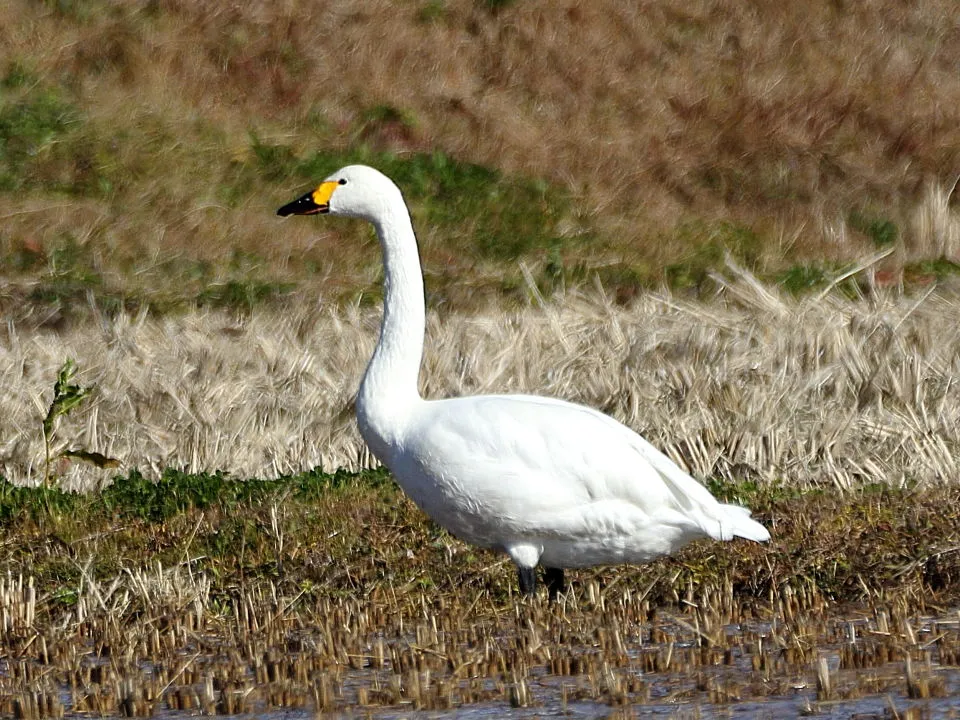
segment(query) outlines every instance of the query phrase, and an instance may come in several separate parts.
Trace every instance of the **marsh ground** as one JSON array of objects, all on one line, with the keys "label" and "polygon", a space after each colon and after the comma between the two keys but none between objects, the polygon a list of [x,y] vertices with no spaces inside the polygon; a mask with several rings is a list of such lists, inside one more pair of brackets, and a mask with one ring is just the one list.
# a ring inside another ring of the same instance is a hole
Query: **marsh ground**
[{"label": "marsh ground", "polygon": [[741,487],[740,496],[774,532],[770,545],[698,543],[676,556],[641,568],[609,568],[572,573],[573,585],[558,603],[517,597],[513,567],[497,556],[473,550],[431,525],[383,472],[324,474],[315,472],[266,482],[168,472],[158,484],[131,472],[100,493],[76,494],[0,486],[1,562],[8,572],[0,581],[1,711],[16,717],[230,715],[282,712],[305,717],[317,711],[395,716],[414,711],[458,711],[485,718],[515,706],[531,717],[653,714],[678,718],[747,713],[755,717],[865,717],[949,717],[956,709],[960,636],[956,607],[960,562],[956,489],[795,492]]}]

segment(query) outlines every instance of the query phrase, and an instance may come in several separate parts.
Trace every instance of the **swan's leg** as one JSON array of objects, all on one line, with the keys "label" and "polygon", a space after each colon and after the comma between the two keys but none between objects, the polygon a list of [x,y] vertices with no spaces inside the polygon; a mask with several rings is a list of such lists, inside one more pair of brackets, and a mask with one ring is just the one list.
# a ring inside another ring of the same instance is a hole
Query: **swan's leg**
[{"label": "swan's leg", "polygon": [[508,545],[504,548],[518,568],[519,584],[521,592],[527,595],[534,595],[536,586],[536,570],[542,550],[540,546],[525,542],[519,542]]},{"label": "swan's leg", "polygon": [[518,571],[519,585],[521,593],[530,596],[535,595],[536,583],[536,568],[532,567],[528,568],[519,566]]},{"label": "swan's leg", "polygon": [[544,574],[544,580],[548,590],[549,598],[551,601],[556,600],[558,594],[564,592],[566,588],[564,569],[558,568],[546,567]]}]

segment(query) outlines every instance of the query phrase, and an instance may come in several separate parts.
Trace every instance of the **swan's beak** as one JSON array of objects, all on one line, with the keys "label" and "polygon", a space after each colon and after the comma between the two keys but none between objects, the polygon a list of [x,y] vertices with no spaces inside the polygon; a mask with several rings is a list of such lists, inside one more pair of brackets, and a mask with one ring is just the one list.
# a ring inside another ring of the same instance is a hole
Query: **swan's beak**
[{"label": "swan's beak", "polygon": [[324,214],[329,212],[329,202],[334,190],[338,187],[338,182],[329,181],[321,184],[318,188],[283,206],[276,213],[283,218],[290,215],[297,215]]}]

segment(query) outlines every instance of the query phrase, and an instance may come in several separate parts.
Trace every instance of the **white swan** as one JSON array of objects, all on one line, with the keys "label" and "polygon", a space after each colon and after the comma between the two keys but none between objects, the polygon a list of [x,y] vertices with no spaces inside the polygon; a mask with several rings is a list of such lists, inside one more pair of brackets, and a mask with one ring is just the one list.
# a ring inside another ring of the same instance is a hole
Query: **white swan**
[{"label": "white swan", "polygon": [[705,488],[632,430],[596,410],[554,399],[521,395],[472,396],[430,401],[420,398],[418,384],[425,330],[424,290],[416,240],[407,208],[398,187],[382,173],[365,166],[348,166],[330,176],[316,189],[277,210],[279,215],[327,213],[371,221],[381,242],[385,272],[384,312],[379,341],[363,377],[356,403],[359,430],[372,451],[389,468],[402,488],[434,521],[470,544],[505,551],[518,567],[521,591],[533,594],[536,582],[535,567],[542,563],[551,598],[564,588],[563,569],[606,564],[641,563],[671,553],[697,538],[769,540],[768,530],[750,518],[747,508],[719,503]]}]

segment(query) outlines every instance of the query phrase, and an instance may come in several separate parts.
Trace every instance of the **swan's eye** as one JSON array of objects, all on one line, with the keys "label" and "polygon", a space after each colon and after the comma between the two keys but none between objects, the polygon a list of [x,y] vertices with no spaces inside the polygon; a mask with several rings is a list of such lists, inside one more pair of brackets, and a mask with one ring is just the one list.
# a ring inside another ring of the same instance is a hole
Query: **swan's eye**
[{"label": "swan's eye", "polygon": [[341,185],[345,185],[347,184],[347,180],[343,178],[342,178],[338,180],[338,184]]}]

